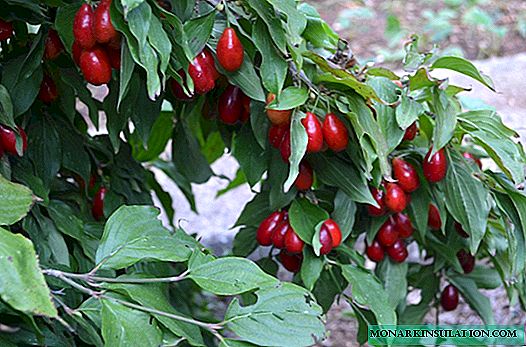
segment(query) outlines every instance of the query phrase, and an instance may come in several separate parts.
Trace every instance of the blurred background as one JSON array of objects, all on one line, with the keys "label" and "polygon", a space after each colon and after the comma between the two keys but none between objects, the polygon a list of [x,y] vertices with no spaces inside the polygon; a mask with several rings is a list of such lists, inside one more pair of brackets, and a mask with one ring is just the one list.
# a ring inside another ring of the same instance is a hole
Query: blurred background
[{"label": "blurred background", "polygon": [[385,63],[394,63],[403,59],[403,43],[412,33],[418,33],[426,47],[430,48],[437,45],[449,54],[459,55],[471,59],[482,59],[498,56],[511,55],[521,52],[526,52],[526,0],[308,0],[342,37],[349,40],[355,54],[363,61],[372,60]]}]

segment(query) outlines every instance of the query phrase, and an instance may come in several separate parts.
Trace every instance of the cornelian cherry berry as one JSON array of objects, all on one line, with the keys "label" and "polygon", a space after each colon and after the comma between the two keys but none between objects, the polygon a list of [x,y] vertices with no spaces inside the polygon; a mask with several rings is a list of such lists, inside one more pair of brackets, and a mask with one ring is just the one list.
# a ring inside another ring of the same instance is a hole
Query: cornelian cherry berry
[{"label": "cornelian cherry berry", "polygon": [[461,237],[465,238],[469,238],[469,234],[465,231],[461,224],[457,222],[455,222],[454,225],[456,231]]},{"label": "cornelian cherry berry", "polygon": [[442,225],[441,217],[438,209],[434,204],[430,203],[428,209],[428,226],[433,230],[440,230]]},{"label": "cornelian cherry berry", "polygon": [[3,21],[5,20],[0,19],[0,41],[4,41],[12,37],[14,30],[13,31],[13,26],[11,22]]},{"label": "cornelian cherry berry", "polygon": [[283,137],[283,139],[280,145],[280,153],[283,161],[287,163],[289,162],[289,160],[291,153],[290,134],[290,130],[289,132],[288,128]]},{"label": "cornelian cherry berry", "polygon": [[106,49],[109,58],[110,64],[110,66],[114,69],[119,70],[121,65],[121,52],[120,48],[116,49],[108,46]]},{"label": "cornelian cherry berry", "polygon": [[405,141],[413,141],[416,136],[418,131],[418,127],[416,121],[412,123],[405,131],[403,139]]},{"label": "cornelian cherry berry", "polygon": [[313,183],[313,172],[312,168],[308,162],[304,160],[302,160],[299,165],[299,173],[294,183],[294,184],[298,190],[306,190],[310,189]]},{"label": "cornelian cherry berry", "polygon": [[226,28],[222,34],[217,44],[217,54],[218,60],[221,66],[226,70],[230,72],[237,71],[241,66],[243,62],[244,53],[244,49],[234,29],[230,28]]},{"label": "cornelian cherry berry", "polygon": [[269,215],[266,219],[262,221],[257,230],[256,235],[256,239],[259,244],[263,246],[270,246],[272,243],[272,235],[274,231],[278,225],[283,219],[283,213],[277,211]]},{"label": "cornelian cherry berry", "polygon": [[[171,84],[172,92],[175,98],[182,101],[190,101],[194,99],[194,95],[187,95],[184,90],[180,83],[175,79],[171,79]],[[179,76],[181,76],[182,80],[186,85],[186,75],[183,69],[180,69],[178,72]]]},{"label": "cornelian cherry berry", "polygon": [[242,100],[242,93],[239,87],[231,85],[229,85],[220,96],[218,106],[219,116],[220,120],[226,124],[234,124],[240,120],[243,109]]},{"label": "cornelian cherry berry", "polygon": [[49,75],[45,74],[43,77],[40,87],[38,95],[38,98],[45,103],[49,104],[53,102],[58,96],[56,85]]},{"label": "cornelian cherry berry", "polygon": [[471,273],[473,271],[475,264],[475,257],[463,249],[462,249],[458,251],[456,255],[463,270],[465,274]]},{"label": "cornelian cherry berry", "polygon": [[401,239],[397,239],[391,246],[387,247],[386,251],[391,259],[396,262],[399,263],[403,262],[407,257],[408,256],[408,252],[405,244]]},{"label": "cornelian cherry berry", "polygon": [[394,174],[394,178],[398,181],[398,185],[406,192],[409,193],[415,191],[420,185],[420,181],[416,169],[410,164],[406,161],[400,158],[394,158],[392,161],[392,165]]},{"label": "cornelian cherry berry", "polygon": [[425,158],[422,166],[424,175],[429,182],[434,183],[441,181],[446,176],[447,168],[447,160],[445,152],[443,148],[436,153],[431,157],[432,148],[430,148]]},{"label": "cornelian cherry berry", "polygon": [[276,248],[281,249],[285,248],[285,235],[290,228],[291,230],[291,227],[288,221],[289,220],[283,220],[282,222],[278,224],[272,235],[272,243]]},{"label": "cornelian cherry berry", "polygon": [[402,188],[398,184],[390,182],[386,184],[386,191],[384,200],[386,205],[391,211],[396,212],[402,212],[406,208],[407,204],[407,198],[406,194]]},{"label": "cornelian cherry berry", "polygon": [[482,164],[481,160],[472,154],[468,152],[465,152],[462,154],[464,158],[465,158],[469,161],[474,161],[479,168],[480,169],[482,169]]},{"label": "cornelian cherry berry", "polygon": [[308,153],[312,153],[321,151],[323,144],[323,133],[321,124],[318,119],[314,114],[310,112],[306,112],[306,117],[301,120],[301,122],[305,129],[308,137],[307,150]]},{"label": "cornelian cherry berry", "polygon": [[459,297],[457,288],[450,284],[444,288],[441,294],[441,304],[442,308],[446,311],[451,311],[457,308],[459,300]]},{"label": "cornelian cherry berry", "polygon": [[[16,135],[15,131],[7,127],[0,126],[0,143],[2,148],[8,153],[14,155],[18,155],[16,147]],[[17,127],[17,129],[22,140],[22,153],[19,155],[23,155],[27,148],[27,137],[23,128]]]},{"label": "cornelian cherry berry", "polygon": [[92,216],[93,216],[95,220],[101,220],[104,216],[104,201],[107,190],[104,186],[101,186],[97,192],[95,194],[93,198],[92,212]]},{"label": "cornelian cherry berry", "polygon": [[80,56],[83,50],[83,49],[77,41],[74,41],[72,47],[72,56],[74,61],[76,65],[80,65]]},{"label": "cornelian cherry berry", "polygon": [[411,236],[414,230],[414,228],[409,217],[406,214],[402,213],[398,213],[394,215],[394,221],[396,226],[395,226],[398,231],[400,239],[401,238],[407,238]]},{"label": "cornelian cherry berry", "polygon": [[329,253],[332,249],[333,247],[333,243],[331,235],[329,230],[325,224],[323,224],[320,230],[319,238],[321,245],[320,251],[320,255],[324,255]]},{"label": "cornelian cherry berry", "polygon": [[377,203],[380,206],[378,207],[372,205],[368,205],[368,211],[369,215],[374,216],[381,216],[385,214],[386,212],[386,208],[384,198],[384,191],[375,187],[371,187],[370,189],[374,199]]},{"label": "cornelian cherry berry", "polygon": [[81,53],[80,60],[80,68],[83,74],[86,81],[94,85],[101,85],[106,84],[110,81],[111,77],[111,67],[108,56],[106,52],[100,48],[96,47],[90,50],[85,50]]},{"label": "cornelian cherry berry", "polygon": [[300,253],[302,252],[304,247],[304,243],[301,239],[291,227],[287,231],[285,235],[285,247],[286,251],[293,254],[296,253]]},{"label": "cornelian cherry berry", "polygon": [[273,148],[279,148],[285,134],[288,130],[288,125],[281,126],[271,125],[269,129],[268,138],[269,136],[269,142]]},{"label": "cornelian cherry berry", "polygon": [[94,47],[96,43],[96,39],[94,33],[94,13],[90,4],[84,3],[79,9],[76,14],[74,18],[73,27],[73,31],[74,37],[81,47],[85,49],[90,49]]},{"label": "cornelian cherry berry", "polygon": [[374,262],[379,262],[383,260],[384,256],[384,250],[381,244],[376,240],[374,240],[371,245],[366,245],[366,253],[369,259]]},{"label": "cornelian cherry berry", "polygon": [[[277,126],[288,124],[290,123],[291,113],[292,115],[292,110],[278,110],[268,109],[267,107],[266,112],[268,117],[270,121],[273,125],[279,125]],[[275,94],[271,93],[267,94],[266,103],[268,105],[273,101],[275,100],[276,96]]]},{"label": "cornelian cherry berry", "polygon": [[345,125],[336,115],[332,113],[328,113],[325,117],[322,130],[325,142],[332,151],[338,152],[343,150],[347,147],[349,140],[349,136],[348,131]]},{"label": "cornelian cherry berry", "polygon": [[338,224],[332,219],[327,219],[323,224],[328,230],[331,236],[332,242],[332,247],[334,248],[338,247],[341,243],[342,239],[342,235],[341,230]]},{"label": "cornelian cherry berry", "polygon": [[381,245],[387,247],[393,245],[399,236],[397,228],[396,230],[394,219],[390,217],[380,228],[377,233],[376,238]]},{"label": "cornelian cherry berry", "polygon": [[188,72],[193,82],[196,93],[201,94],[205,94],[215,88],[215,83],[214,72],[208,61],[204,56],[205,55],[199,54],[188,67]]},{"label": "cornelian cherry berry", "polygon": [[287,253],[284,249],[279,254],[279,259],[284,268],[291,272],[296,273],[300,271],[303,258],[303,256],[301,253],[295,254],[291,254]]},{"label": "cornelian cherry berry", "polygon": [[205,48],[198,54],[198,59],[203,62],[208,66],[211,73],[213,79],[216,80],[221,76],[219,72],[217,71],[214,58],[211,52],[206,48]]},{"label": "cornelian cherry berry", "polygon": [[94,33],[96,41],[103,44],[107,43],[115,39],[118,35],[118,33],[115,29],[111,21],[110,12],[111,0],[102,0],[99,4],[94,12]]},{"label": "cornelian cherry berry", "polygon": [[47,37],[45,43],[44,58],[47,60],[52,60],[57,58],[64,49],[64,47],[59,37],[57,32],[53,29],[49,29]]}]

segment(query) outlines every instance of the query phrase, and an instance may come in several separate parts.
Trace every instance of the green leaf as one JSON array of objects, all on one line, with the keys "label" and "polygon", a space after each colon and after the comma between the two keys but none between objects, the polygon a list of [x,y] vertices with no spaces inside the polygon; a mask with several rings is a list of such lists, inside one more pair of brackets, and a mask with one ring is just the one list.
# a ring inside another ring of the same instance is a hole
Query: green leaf
[{"label": "green leaf", "polygon": [[433,94],[433,98],[436,115],[436,120],[433,135],[433,154],[437,152],[442,148],[447,145],[453,136],[456,125],[456,112],[450,99],[445,92],[435,87]]},{"label": "green leaf", "polygon": [[310,293],[304,289],[291,283],[283,283],[279,286],[274,286],[261,289],[255,292],[258,300],[252,305],[242,306],[236,298],[230,303],[224,319],[228,322],[227,326],[238,336],[243,340],[253,343],[259,346],[272,346],[295,347],[312,345],[324,337],[324,325],[321,319],[322,309],[315,301]]},{"label": "green leaf", "polygon": [[364,176],[357,171],[352,164],[346,162],[336,157],[328,157],[325,155],[315,155],[308,160],[313,166],[319,180],[328,185],[337,187],[347,194],[353,201],[367,204],[376,205]]},{"label": "green leaf", "polygon": [[172,45],[170,40],[167,34],[163,28],[162,24],[156,16],[152,16],[150,26],[148,33],[148,41],[153,48],[157,53],[160,59],[159,70],[164,77],[170,60],[170,56],[172,49]]},{"label": "green leaf", "polygon": [[256,229],[252,227],[247,227],[249,228],[244,228],[239,231],[236,235],[233,242],[233,247],[232,251],[233,255],[242,257],[246,257],[252,253],[256,248],[258,246],[256,238]]},{"label": "green leaf", "polygon": [[[145,307],[161,311],[180,316],[185,316],[173,307],[170,301],[168,284],[159,283],[126,284],[110,283],[105,285],[106,288],[126,295],[139,304]],[[194,346],[205,346],[199,328],[195,325],[170,318],[162,315],[152,314],[160,323],[168,328],[172,333],[185,338]],[[125,275],[118,277],[119,279],[140,278],[140,276],[134,275]]]},{"label": "green leaf", "polygon": [[342,233],[342,241],[345,241],[350,234],[353,228],[355,222],[357,207],[356,203],[342,190],[338,190],[338,191],[334,200],[334,210],[332,214],[332,218],[336,221],[340,228]]},{"label": "green leaf", "polygon": [[297,10],[297,5],[295,0],[268,0],[274,7],[278,11],[285,14],[287,18],[287,23],[286,28],[292,42],[292,44],[299,44],[303,41],[301,35],[305,29],[307,25],[307,20],[305,16]]},{"label": "green leaf", "polygon": [[342,265],[343,276],[348,280],[351,285],[351,292],[353,300],[357,302],[358,304],[367,306],[375,315],[380,325],[396,324],[397,321],[395,312],[390,304],[389,296],[378,279],[374,274],[351,265]]},{"label": "green leaf", "polygon": [[275,12],[273,8],[267,1],[253,0],[247,0],[247,4],[252,8],[265,23],[276,46],[281,52],[285,54],[286,52],[287,43],[285,34],[285,30],[283,29],[281,20],[277,17]]},{"label": "green leaf", "polygon": [[0,84],[0,124],[6,125],[12,128],[16,128],[16,124],[14,123],[13,106],[9,93],[5,86]]},{"label": "green leaf", "polygon": [[307,89],[298,87],[290,86],[283,90],[277,97],[277,98],[268,105],[267,108],[275,110],[289,110],[304,105],[308,99],[309,93]]},{"label": "green leaf", "polygon": [[263,89],[261,85],[261,81],[255,70],[253,63],[249,57],[245,55],[243,61],[243,63],[240,69],[234,72],[229,72],[221,68],[221,66],[218,66],[218,70],[223,74],[228,77],[228,81],[232,84],[238,86],[242,90],[244,94],[250,97],[251,99],[256,100],[261,102],[265,102],[266,97]]},{"label": "green leaf", "polygon": [[151,161],[155,159],[165,150],[169,140],[170,140],[173,130],[173,112],[161,112],[159,116],[156,119],[151,129],[151,134],[155,134],[152,136],[149,135],[145,150],[142,143],[133,148],[133,157],[139,161]]},{"label": "green leaf", "polygon": [[291,225],[294,230],[303,241],[308,244],[311,244],[315,233],[315,229],[318,224],[328,219],[330,215],[320,207],[311,203],[305,198],[295,199],[289,209],[289,220]]},{"label": "green leaf", "polygon": [[182,238],[184,231],[180,230],[173,234],[163,227],[158,217],[159,212],[156,208],[149,206],[122,206],[107,220],[96,256],[96,264],[103,262],[101,269],[120,269],[134,264],[142,260],[152,260],[178,262],[187,261],[192,251],[187,246]]},{"label": "green leaf", "polygon": [[444,56],[439,58],[432,64],[431,68],[434,69],[440,68],[447,69],[459,72],[472,78],[480,82],[493,91],[495,90],[493,83],[490,77],[483,74],[470,62],[464,58],[452,56]]},{"label": "green leaf", "polygon": [[473,280],[463,275],[455,275],[451,276],[448,276],[449,281],[458,289],[464,298],[471,308],[477,312],[484,322],[486,324],[490,325],[495,323],[493,312],[490,300],[488,298],[478,291],[478,288]]},{"label": "green leaf", "polygon": [[309,247],[305,247],[303,253],[304,257],[302,263],[300,272],[302,281],[306,288],[311,291],[314,287],[321,274],[323,267],[324,263],[323,259],[315,254]]},{"label": "green leaf", "polygon": [[395,310],[399,304],[405,303],[407,292],[407,280],[408,262],[400,263],[396,263],[388,259],[378,264],[376,271],[384,286],[385,290],[389,294],[388,298],[390,306]]},{"label": "green leaf", "polygon": [[253,226],[257,227],[261,221],[271,214],[273,211],[269,206],[269,191],[263,191],[258,194],[249,202],[245,206],[234,226]]},{"label": "green leaf", "polygon": [[314,6],[306,3],[300,3],[298,7],[299,11],[307,18],[307,26],[303,33],[304,38],[316,47],[325,49],[330,48],[336,48],[339,37],[337,33],[333,31],[331,27],[322,19]]},{"label": "green leaf", "polygon": [[29,137],[27,154],[35,166],[35,172],[42,180],[46,187],[48,187],[60,169],[62,160],[62,149],[59,135],[54,125],[54,121],[47,117],[40,119],[39,122],[32,124],[28,132],[32,135]]},{"label": "green leaf", "polygon": [[0,275],[2,279],[0,282],[0,295],[1,299],[15,309],[28,314],[56,317],[57,311],[51,300],[51,295],[38,264],[38,260],[32,242],[20,234],[14,234],[0,227]]},{"label": "green leaf", "polygon": [[72,45],[74,41],[73,30],[73,21],[76,13],[80,7],[81,3],[74,3],[58,7],[55,19],[55,27],[59,35],[62,40],[67,51],[71,53],[72,49]]},{"label": "green leaf", "polygon": [[418,119],[419,115],[424,112],[422,105],[404,94],[402,95],[400,105],[396,109],[396,120],[398,124],[401,128],[405,130],[407,128]]},{"label": "green leaf", "polygon": [[106,346],[110,347],[135,345],[140,346],[159,346],[162,342],[162,334],[156,322],[151,319],[150,315],[144,312],[132,309],[116,302],[110,299],[101,299],[102,305],[102,325],[101,329],[103,338]]},{"label": "green leaf", "polygon": [[259,288],[276,285],[279,281],[261,270],[255,263],[245,258],[225,257],[206,263],[191,270],[188,277],[193,280],[203,289],[218,295],[235,295],[250,291]]},{"label": "green leaf", "polygon": [[188,21],[184,25],[184,30],[186,35],[189,39],[188,44],[194,56],[196,56],[202,51],[205,46],[211,35],[214,24],[216,13],[215,11],[211,11],[211,12],[207,14],[200,17],[194,18]]},{"label": "green leaf", "polygon": [[0,175],[0,225],[10,225],[15,223],[25,217],[33,205],[34,199],[32,192],[26,187],[22,185],[10,182]]},{"label": "green leaf", "polygon": [[232,153],[239,163],[244,173],[248,183],[252,186],[259,182],[263,174],[267,169],[267,162],[266,158],[268,152],[262,149],[259,145],[251,129],[250,125],[247,125],[242,128],[240,132],[234,135]]},{"label": "green leaf", "polygon": [[470,236],[469,240],[471,253],[475,254],[482,239],[486,231],[487,220],[490,209],[488,201],[489,197],[489,190],[483,185],[481,181],[473,176],[473,168],[468,165],[459,154],[451,151],[447,151],[448,164],[448,168],[446,176],[442,186],[445,196],[446,207],[456,221],[460,223]]},{"label": "green leaf", "polygon": [[[130,30],[137,40],[139,45],[139,50],[147,44],[147,37],[150,26],[152,14],[151,8],[147,2],[141,2],[136,8],[130,9],[125,14]],[[126,9],[125,5],[123,3],[123,7]]]},{"label": "green leaf", "polygon": [[305,127],[301,124],[302,119],[306,117],[305,113],[296,110],[293,114],[290,129],[290,140],[291,154],[289,158],[289,174],[283,186],[283,191],[286,192],[290,190],[299,174],[299,165],[305,154],[307,148],[308,138]]}]

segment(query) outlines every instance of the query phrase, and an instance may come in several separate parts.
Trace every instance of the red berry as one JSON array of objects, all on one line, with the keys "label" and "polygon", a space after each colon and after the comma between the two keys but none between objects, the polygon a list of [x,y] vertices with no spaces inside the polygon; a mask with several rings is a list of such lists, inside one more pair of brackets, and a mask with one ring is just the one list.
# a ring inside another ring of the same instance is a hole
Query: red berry
[{"label": "red berry", "polygon": [[5,20],[0,19],[0,41],[4,41],[12,37],[13,33],[13,26],[11,22],[3,21]]},{"label": "red berry", "polygon": [[48,104],[51,103],[56,99],[58,95],[56,86],[54,82],[49,75],[45,74],[43,77],[40,87],[38,97],[43,102]]},{"label": "red berry", "polygon": [[320,251],[320,255],[324,255],[329,253],[332,250],[333,246],[333,241],[329,230],[325,224],[323,224],[320,230],[319,238],[321,245]]},{"label": "red berry", "polygon": [[226,28],[222,34],[217,44],[217,55],[219,62],[224,69],[230,72],[233,72],[239,69],[243,63],[244,51],[243,47],[234,29],[230,28]]},{"label": "red berry", "polygon": [[94,14],[92,8],[89,4],[85,3],[79,8],[74,18],[73,27],[73,31],[74,37],[81,47],[85,49],[90,49],[94,47],[96,43],[96,39],[94,33]]},{"label": "red berry", "polygon": [[393,158],[392,162],[394,177],[398,182],[398,184],[405,192],[409,193],[415,191],[420,185],[418,174],[415,168],[410,164],[404,160],[399,158]]},{"label": "red berry", "polygon": [[457,222],[455,222],[454,225],[455,229],[460,236],[464,238],[469,238],[469,234],[465,231],[461,224]]},{"label": "red berry", "polygon": [[272,243],[276,248],[281,249],[285,248],[285,235],[290,228],[291,230],[291,227],[288,221],[289,220],[283,220],[282,222],[278,224],[272,235]]},{"label": "red berry", "polygon": [[229,85],[220,96],[218,105],[219,117],[224,124],[234,124],[239,121],[242,113],[243,108],[241,96],[242,93],[239,87],[231,85]]},{"label": "red berry", "polygon": [[375,239],[371,245],[366,245],[366,253],[369,259],[374,262],[379,262],[383,260],[384,256],[384,251],[382,245],[376,240]]},{"label": "red berry", "polygon": [[372,205],[368,205],[368,213],[372,216],[381,216],[385,214],[386,212],[386,208],[384,198],[384,191],[375,187],[371,187],[371,192],[375,200],[380,207],[379,208]]},{"label": "red berry", "polygon": [[118,35],[111,21],[110,12],[111,0],[107,0],[105,1],[101,1],[94,12],[94,33],[96,41],[100,43],[107,43],[115,39]]},{"label": "red berry", "polygon": [[290,254],[283,250],[279,253],[279,259],[282,264],[284,268],[291,272],[296,273],[300,271],[303,258],[303,256],[301,253],[297,254]]},{"label": "red berry", "polygon": [[442,308],[446,311],[450,311],[454,310],[458,306],[459,298],[458,292],[457,288],[450,284],[444,288],[441,294],[441,304]]},{"label": "red berry", "polygon": [[424,159],[423,166],[423,171],[424,175],[429,182],[433,183],[441,181],[446,175],[447,169],[447,160],[444,148],[441,149],[431,157],[432,148],[430,148],[427,154]]},{"label": "red berry", "polygon": [[302,123],[307,133],[308,138],[307,151],[308,153],[312,153],[321,151],[323,144],[323,133],[321,124],[318,119],[314,114],[310,112],[306,112],[306,117],[301,120],[301,124]]},{"label": "red berry", "polygon": [[393,245],[399,236],[398,231],[395,227],[394,219],[390,217],[380,228],[376,236],[376,238],[381,245],[387,247]]},{"label": "red berry", "polygon": [[290,131],[287,129],[286,133],[284,134],[283,139],[280,145],[280,153],[283,161],[287,163],[289,162],[289,160],[291,153],[290,135]]},{"label": "red berry", "polygon": [[401,213],[398,213],[394,215],[395,228],[398,230],[399,236],[401,238],[407,238],[411,236],[414,230],[413,226],[409,217],[405,214]]},{"label": "red berry", "polygon": [[285,235],[285,247],[286,251],[293,254],[296,253],[300,253],[302,252],[304,247],[304,243],[301,239],[292,228],[289,228]]},{"label": "red berry", "polygon": [[294,184],[298,190],[307,190],[311,188],[313,183],[313,172],[312,168],[308,162],[304,160],[302,160],[299,165],[299,173],[294,183]]},{"label": "red berry", "polygon": [[349,140],[349,136],[348,131],[345,125],[336,115],[332,113],[328,113],[325,117],[323,124],[323,137],[326,143],[331,150],[338,152],[346,149]]},{"label": "red berry", "polygon": [[272,243],[272,235],[274,231],[283,218],[283,214],[277,211],[273,213],[264,220],[262,221],[257,230],[256,235],[256,239],[259,244],[263,246],[270,246]]},{"label": "red berry", "polygon": [[338,247],[341,243],[342,239],[342,235],[341,230],[338,224],[332,219],[329,219],[325,221],[323,225],[327,228],[331,236],[332,242],[332,247],[334,248]]},{"label": "red berry", "polygon": [[97,220],[101,220],[104,216],[104,201],[107,190],[106,188],[102,186],[99,189],[95,194],[93,198],[92,212],[92,216]]},{"label": "red berry", "polygon": [[430,203],[428,209],[428,226],[433,230],[440,230],[442,225],[441,217],[438,209],[434,204]]},{"label": "red berry", "polygon": [[412,141],[416,136],[418,131],[418,127],[417,126],[416,121],[415,121],[407,128],[404,134],[403,140],[406,141]]},{"label": "red berry", "polygon": [[472,154],[467,152],[465,152],[462,154],[464,158],[465,158],[469,161],[472,161],[476,163],[480,170],[481,168],[482,170],[482,163],[479,158],[478,158]]},{"label": "red berry", "polygon": [[[171,79],[171,86],[173,95],[179,100],[184,101],[188,101],[193,100],[194,96],[195,95],[192,95],[188,96],[184,91],[183,87],[175,79]],[[178,73],[181,77],[184,83],[186,83],[186,77],[185,73],[183,69],[179,69]]]},{"label": "red berry", "polygon": [[108,46],[106,49],[110,63],[110,65],[113,69],[120,70],[121,62],[121,52],[120,48],[116,49]]},{"label": "red berry", "polygon": [[399,80],[392,80],[393,83],[400,88],[403,88],[403,85],[401,81]]},{"label": "red berry", "polygon": [[269,136],[269,141],[272,147],[277,148],[279,148],[282,141],[289,128],[289,125],[279,126],[275,125],[271,125],[269,129],[268,138]]},{"label": "red berry", "polygon": [[206,48],[201,51],[197,57],[199,60],[207,65],[209,69],[213,79],[216,80],[221,76],[219,72],[217,71],[214,58],[211,52]]},{"label": "red berry", "polygon": [[[282,125],[289,124],[292,112],[292,110],[277,110],[267,109],[266,112],[268,117],[270,121],[273,125]],[[276,98],[276,94],[269,93],[267,96],[266,101],[267,106],[269,104]]]},{"label": "red berry", "polygon": [[200,54],[193,61],[189,66],[188,72],[194,84],[195,92],[199,94],[205,94],[210,91],[215,87],[215,82],[213,70],[204,56]]},{"label": "red berry", "polygon": [[64,49],[64,47],[59,37],[57,32],[53,29],[49,29],[45,44],[44,58],[48,60],[52,60],[58,57],[60,54]]},{"label": "red berry", "polygon": [[72,47],[72,54],[75,64],[80,65],[80,57],[83,50],[83,49],[77,41],[74,41]]},{"label": "red berry", "polygon": [[395,212],[401,212],[406,208],[407,204],[407,198],[406,194],[402,188],[398,184],[394,183],[386,183],[386,192],[384,200],[386,205],[391,211]]},{"label": "red berry", "polygon": [[473,271],[475,263],[475,257],[463,249],[462,249],[458,251],[456,255],[463,270],[465,274],[467,274]]},{"label": "red berry", "polygon": [[404,261],[407,257],[408,256],[408,252],[405,243],[400,239],[399,239],[394,242],[395,243],[386,249],[386,250],[390,258],[394,261],[400,263]]},{"label": "red berry", "polygon": [[100,48],[95,47],[91,50],[87,50],[83,51],[80,57],[80,68],[83,74],[86,81],[94,85],[101,85],[106,84],[110,81],[111,77],[111,68],[108,56],[105,51]]},{"label": "red berry", "polygon": [[[18,155],[16,148],[16,135],[15,131],[11,129],[6,127],[0,126],[0,139],[1,147],[7,152],[13,155]],[[23,146],[22,147],[22,155],[26,151],[27,147],[27,137],[25,132],[23,128],[18,127],[19,134],[22,139]]]}]

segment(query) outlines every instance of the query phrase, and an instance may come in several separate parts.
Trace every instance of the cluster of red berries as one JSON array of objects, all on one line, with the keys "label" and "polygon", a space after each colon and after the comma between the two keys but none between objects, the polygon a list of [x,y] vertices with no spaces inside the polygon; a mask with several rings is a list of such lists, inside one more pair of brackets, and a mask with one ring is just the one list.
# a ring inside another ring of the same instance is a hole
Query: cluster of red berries
[{"label": "cluster of red berries", "polygon": [[[413,165],[401,158],[394,158],[392,162],[393,174],[396,182],[383,182],[381,190],[372,186],[371,191],[378,206],[368,205],[368,211],[371,216],[382,216],[389,212],[394,214],[380,227],[375,239],[371,244],[366,246],[366,253],[371,260],[377,262],[383,261],[385,251],[393,261],[402,262],[407,258],[408,254],[406,246],[403,240],[411,236],[414,229],[408,216],[402,213],[410,202],[410,194],[419,188],[420,180],[417,172]],[[433,183],[441,181],[445,177],[447,170],[447,161],[444,148],[432,155],[432,147],[426,155],[422,164],[424,176],[428,182]],[[440,228],[441,222],[437,207],[430,203],[428,223],[433,228]],[[414,122],[406,131],[404,139],[410,141],[414,139],[418,130]]]},{"label": "cluster of red berries", "polygon": [[121,38],[119,33],[115,29],[111,21],[110,12],[111,0],[101,0],[95,10],[87,3],[82,4],[75,16],[73,26],[74,41],[72,49],[73,58],[75,62],[80,68],[86,81],[94,85],[100,85],[107,84],[111,78],[112,68],[120,69],[120,44]]},{"label": "cluster of red berries", "polygon": [[[290,224],[287,210],[274,212],[261,222],[256,233],[256,240],[262,246],[273,246],[281,250],[279,257],[284,267],[291,272],[298,272],[301,266],[302,253],[305,243],[297,234]],[[321,246],[320,251],[320,255],[328,254],[332,249],[339,246],[342,241],[342,234],[339,226],[333,219],[328,219],[323,224],[320,230],[319,238]]]},{"label": "cluster of red berries", "polygon": [[18,153],[16,147],[16,135],[15,131],[9,128],[0,125],[0,159],[3,155],[5,151],[6,152],[12,155],[23,155],[27,148],[27,137],[25,131],[21,127],[17,127],[18,132],[22,140],[22,153]]}]

